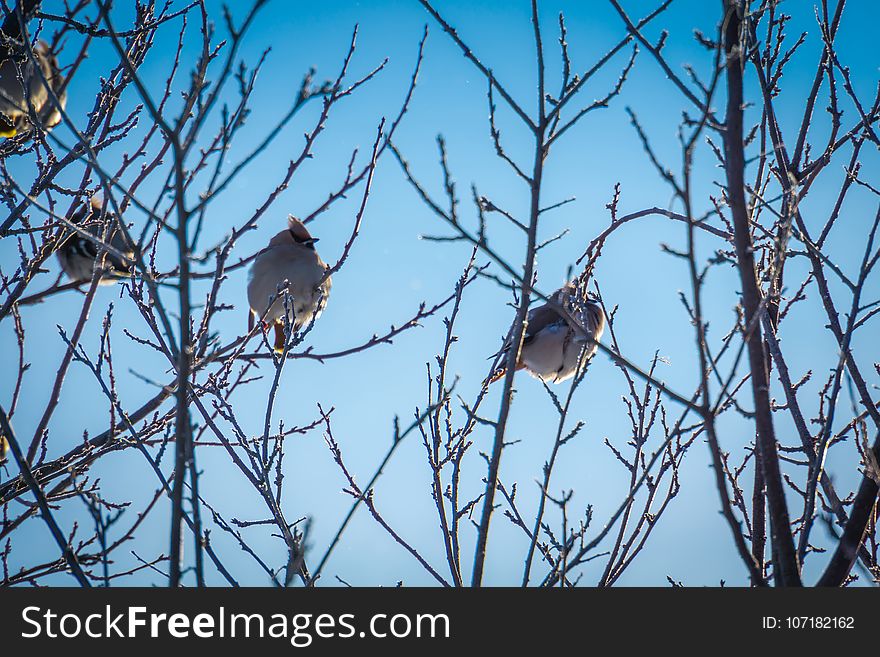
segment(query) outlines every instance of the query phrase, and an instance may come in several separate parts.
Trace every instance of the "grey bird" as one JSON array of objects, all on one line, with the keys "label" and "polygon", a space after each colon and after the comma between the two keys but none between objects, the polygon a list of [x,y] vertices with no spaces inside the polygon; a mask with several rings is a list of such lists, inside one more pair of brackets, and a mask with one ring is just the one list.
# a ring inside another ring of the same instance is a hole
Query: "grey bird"
[{"label": "grey bird", "polygon": [[[57,249],[57,256],[63,270],[72,281],[89,281],[92,277],[99,250],[99,244],[76,232],[72,232]],[[107,245],[114,251],[106,250],[99,284],[106,285],[114,283],[130,274],[133,255],[118,227],[118,219],[114,213],[106,212],[106,219],[110,224],[107,231]],[[80,207],[67,219],[98,240],[104,234],[101,209],[102,203],[98,197],[92,197],[89,203]]]},{"label": "grey bird", "polygon": [[[531,309],[528,314],[525,332],[516,370],[525,369],[533,376],[546,382],[559,383],[575,375],[582,358],[587,359],[595,353],[605,327],[605,315],[597,298],[581,294],[575,282],[571,282],[554,292],[550,299],[567,312],[563,315],[552,303],[545,303]],[[504,376],[506,369],[503,365],[489,379],[490,384]],[[511,348],[509,344],[502,349],[506,352]]]},{"label": "grey bird", "polygon": [[[58,61],[48,44],[40,39],[29,55],[30,43],[25,42],[17,12],[11,10],[0,28],[3,35],[0,45],[0,137],[6,138],[33,131],[35,121],[44,130],[48,131],[61,122],[61,113],[52,99],[51,89],[62,109],[66,103],[66,92]],[[32,16],[38,3],[24,2],[21,9],[25,23]]]},{"label": "grey bird", "polygon": [[[327,272],[328,268],[315,249],[316,238],[312,237],[304,224],[291,215],[288,219],[288,227],[275,235],[264,249],[258,253],[251,268],[247,293],[251,313],[249,317],[249,331],[253,326],[254,318],[260,319],[266,327],[273,326],[275,333],[274,349],[278,352],[283,351],[285,343],[284,324],[285,315],[293,331],[297,331],[318,318],[326,305],[331,287],[331,279]],[[285,310],[285,295],[290,295],[289,310]]]}]

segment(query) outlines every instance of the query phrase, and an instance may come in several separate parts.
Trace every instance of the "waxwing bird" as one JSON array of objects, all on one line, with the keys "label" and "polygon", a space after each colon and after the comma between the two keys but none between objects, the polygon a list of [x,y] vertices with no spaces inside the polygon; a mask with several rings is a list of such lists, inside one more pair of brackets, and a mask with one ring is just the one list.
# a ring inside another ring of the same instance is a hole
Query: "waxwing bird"
[{"label": "waxwing bird", "polygon": [[[576,284],[572,282],[557,290],[550,298],[554,303],[545,303],[529,310],[527,324],[516,370],[525,369],[533,376],[547,382],[558,383],[570,378],[576,373],[582,354],[584,359],[591,357],[596,351],[605,327],[605,316],[598,299],[580,293]],[[490,383],[502,378],[506,370],[503,365],[489,379]],[[554,304],[566,310],[565,317]],[[511,345],[506,345],[503,350],[507,351]]]},{"label": "waxwing bird", "polygon": [[[72,232],[57,249],[57,255],[63,270],[72,281],[87,281],[91,280],[99,251],[99,244],[76,232]],[[116,253],[107,249],[103,264],[103,269],[99,283],[103,285],[112,284],[130,274],[133,255],[118,227],[118,219],[114,213],[106,212],[106,221],[110,222],[107,232],[107,243]],[[69,217],[69,221],[99,240],[104,234],[101,209],[102,201],[93,196],[88,204],[82,206]],[[117,253],[122,255],[125,259],[121,258]]]},{"label": "waxwing bird", "polygon": [[[249,317],[249,330],[255,317],[263,321],[265,326],[273,325],[275,332],[274,349],[279,352],[283,351],[285,343],[284,326],[285,313],[293,331],[297,331],[319,317],[326,304],[331,287],[331,280],[327,272],[328,267],[322,260],[314,247],[318,239],[312,237],[302,222],[290,215],[287,228],[277,233],[270,241],[268,246],[258,253],[251,268],[247,292],[251,313]],[[288,310],[285,309],[285,295],[289,295]]]},{"label": "waxwing bird", "polygon": [[[61,121],[61,113],[52,98],[53,93],[62,109],[66,103],[66,92],[57,59],[47,43],[40,40],[29,56],[27,50],[32,46],[24,39],[17,11],[10,11],[0,29],[3,35],[0,41],[0,137],[9,138],[23,132],[33,131],[35,121],[43,130],[49,130]],[[25,22],[36,10],[37,3],[25,3],[22,9]]]}]

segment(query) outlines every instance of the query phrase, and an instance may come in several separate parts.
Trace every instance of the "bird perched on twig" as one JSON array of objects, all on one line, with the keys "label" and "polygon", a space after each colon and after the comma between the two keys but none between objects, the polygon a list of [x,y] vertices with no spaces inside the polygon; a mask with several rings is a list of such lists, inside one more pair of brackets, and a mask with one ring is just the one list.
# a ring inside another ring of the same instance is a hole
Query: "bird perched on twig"
[{"label": "bird perched on twig", "polygon": [[[571,282],[554,292],[550,298],[551,302],[545,303],[530,310],[527,317],[527,322],[516,370],[525,369],[533,376],[547,382],[559,383],[571,377],[577,372],[581,358],[590,358],[596,351],[605,327],[605,315],[597,298],[581,293],[576,282]],[[506,372],[506,367],[502,364],[489,379],[490,383],[502,378]],[[507,352],[512,345],[506,344],[501,351]]]},{"label": "bird perched on twig", "polygon": [[[261,320],[266,327],[273,325],[275,333],[274,349],[279,352],[283,351],[285,343],[284,324],[285,314],[292,331],[297,331],[319,317],[327,302],[331,287],[331,279],[327,272],[328,266],[322,261],[315,248],[318,238],[313,238],[302,222],[290,215],[288,219],[288,228],[277,233],[270,241],[268,246],[258,253],[251,268],[247,292],[251,313],[249,317],[249,331],[253,326],[254,317]],[[285,309],[285,295],[291,297]]]},{"label": "bird perched on twig", "polygon": [[[56,252],[63,270],[72,281],[87,281],[91,280],[99,249],[99,244],[74,231],[70,236],[66,238]],[[99,284],[104,285],[113,284],[121,278],[130,275],[133,252],[129,249],[119,228],[117,216],[111,212],[106,212],[106,220],[111,223],[108,228],[106,244],[114,250],[107,250],[104,260],[104,265]],[[104,234],[101,209],[102,201],[97,197],[92,197],[87,205],[83,205],[69,217],[69,221],[75,224],[98,240]]]},{"label": "bird perched on twig", "polygon": [[20,17],[25,23],[33,16],[39,3],[25,1],[20,3],[21,18],[15,10],[9,12],[0,29],[1,34],[0,41],[0,137],[9,138],[23,132],[30,132],[34,127],[34,120],[46,132],[61,121],[61,112],[51,97],[54,93],[62,109],[66,103],[66,90],[57,59],[47,43],[40,39],[29,55],[30,44],[24,39]]}]

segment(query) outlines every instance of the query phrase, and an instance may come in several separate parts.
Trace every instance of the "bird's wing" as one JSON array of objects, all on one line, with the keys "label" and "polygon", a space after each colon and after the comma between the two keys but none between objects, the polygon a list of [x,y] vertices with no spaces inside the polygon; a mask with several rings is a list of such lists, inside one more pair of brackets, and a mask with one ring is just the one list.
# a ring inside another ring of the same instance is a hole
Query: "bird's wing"
[{"label": "bird's wing", "polygon": [[542,330],[550,326],[564,321],[557,311],[549,305],[545,303],[529,311],[527,328],[524,337],[524,344],[528,343]]},{"label": "bird's wing", "polygon": [[[545,303],[529,310],[526,330],[523,339],[523,344],[528,344],[543,329],[553,324],[564,321],[555,310]],[[511,337],[509,335],[506,341],[499,351],[489,357],[490,360],[509,350]]]},{"label": "bird's wing", "polygon": [[[72,256],[95,260],[98,255],[98,246],[92,241],[85,238],[73,231],[61,246]],[[120,229],[115,225],[117,221],[116,214],[108,213],[108,221],[112,222],[110,227],[108,244],[121,253],[133,258],[133,253],[129,248]],[[99,209],[92,204],[82,206],[68,218],[73,223],[81,226],[84,222],[97,221],[99,214]],[[122,273],[129,273],[130,265],[111,252],[107,252],[106,262],[114,271]],[[87,232],[98,237],[101,229],[98,225],[92,225],[85,228]]]},{"label": "bird's wing", "polygon": [[67,99],[67,91],[57,58],[45,41],[40,40],[35,51],[44,76],[57,99],[60,109],[54,104],[40,79],[42,92],[45,97],[41,107],[37,108],[42,127],[46,130],[53,128],[61,122],[62,117],[61,111],[65,110]]},{"label": "bird's wing", "polygon": [[[133,261],[134,253],[127,243],[121,229],[117,228],[110,228],[113,232],[109,242],[112,247]],[[131,274],[131,264],[117,257],[114,253],[107,252],[107,260],[115,271],[126,274]],[[116,221],[115,215],[111,220]]]}]

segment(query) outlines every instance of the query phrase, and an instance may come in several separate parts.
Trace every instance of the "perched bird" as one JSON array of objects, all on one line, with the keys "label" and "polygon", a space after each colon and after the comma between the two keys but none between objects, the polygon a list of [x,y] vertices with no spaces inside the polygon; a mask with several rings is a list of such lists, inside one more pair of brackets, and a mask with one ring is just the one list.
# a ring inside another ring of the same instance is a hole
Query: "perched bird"
[{"label": "perched bird", "polygon": [[[72,232],[58,248],[57,255],[63,270],[72,281],[86,281],[91,280],[99,249],[99,245],[78,233]],[[103,285],[113,284],[120,278],[128,276],[131,271],[130,263],[134,255],[127,246],[124,238],[118,227],[118,220],[115,214],[107,211],[106,218],[110,225],[107,232],[107,245],[123,255],[128,261],[122,259],[115,253],[107,251],[103,262],[104,268],[99,283]],[[88,204],[82,206],[69,217],[69,221],[79,226],[86,232],[99,238],[104,234],[101,209],[102,203],[99,198],[93,196]]]},{"label": "perched bird", "polygon": [[[582,352],[585,359],[591,357],[596,351],[605,327],[605,315],[597,298],[579,293],[576,282],[571,282],[555,292],[550,298],[553,302],[567,311],[568,317],[563,316],[551,303],[545,303],[530,310],[516,369],[525,369],[533,376],[547,382],[559,383],[573,376],[577,371]],[[502,365],[489,379],[490,383],[502,378],[507,370]],[[502,351],[508,351],[511,345],[506,345]],[[574,327],[572,320],[579,325]]]},{"label": "perched bird", "polygon": [[[32,51],[32,56],[28,56],[26,50],[31,45],[25,41],[17,11],[10,11],[0,29],[3,35],[0,39],[0,137],[8,138],[33,129],[33,116],[42,129],[47,131],[58,124],[61,119],[61,113],[51,98],[50,89],[55,95],[62,108],[66,105],[66,92],[57,59],[47,43],[41,40]],[[32,16],[38,3],[24,2],[21,9],[25,23]]]},{"label": "perched bird", "polygon": [[279,352],[283,351],[285,343],[284,327],[285,307],[285,294],[290,295],[288,319],[293,331],[299,330],[319,317],[326,304],[331,287],[331,279],[326,273],[328,268],[314,248],[318,239],[312,237],[302,222],[290,215],[288,219],[288,228],[277,233],[270,241],[268,246],[258,253],[251,268],[247,292],[251,313],[249,317],[249,330],[253,325],[254,317],[263,321],[264,326],[274,325],[275,335],[274,349]]}]

